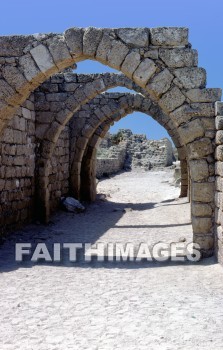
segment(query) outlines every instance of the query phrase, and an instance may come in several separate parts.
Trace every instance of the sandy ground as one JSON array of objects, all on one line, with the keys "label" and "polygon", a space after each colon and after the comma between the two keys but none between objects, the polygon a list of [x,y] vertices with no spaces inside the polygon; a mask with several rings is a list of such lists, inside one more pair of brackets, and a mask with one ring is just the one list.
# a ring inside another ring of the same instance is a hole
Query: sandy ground
[{"label": "sandy ground", "polygon": [[98,186],[98,191],[107,195],[107,201],[100,200],[88,207],[85,213],[76,215],[62,212],[56,213],[48,226],[31,225],[15,233],[0,248],[0,350],[51,350],[72,349],[103,350],[107,349],[142,350],[146,349],[157,350],[223,350],[223,334],[222,330],[223,316],[222,296],[223,292],[223,268],[212,259],[206,259],[199,263],[185,262],[168,262],[164,263],[152,262],[84,262],[81,257],[77,263],[69,262],[65,253],[62,262],[32,264],[28,257],[25,262],[19,263],[14,262],[14,248],[16,242],[46,243],[49,248],[53,243],[76,242],[132,242],[136,244],[143,241],[153,244],[160,241],[169,242],[179,241],[183,237],[188,243],[191,239],[191,229],[188,203],[182,199],[178,200],[179,190],[168,184],[172,176],[172,171],[142,173],[125,173],[100,182]]}]

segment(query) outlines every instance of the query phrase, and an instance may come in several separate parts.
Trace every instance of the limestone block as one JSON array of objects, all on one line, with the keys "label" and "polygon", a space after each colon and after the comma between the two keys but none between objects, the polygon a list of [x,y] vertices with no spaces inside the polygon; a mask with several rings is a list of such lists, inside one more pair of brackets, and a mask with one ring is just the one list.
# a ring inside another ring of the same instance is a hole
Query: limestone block
[{"label": "limestone block", "polygon": [[150,31],[150,36],[152,45],[165,46],[184,46],[188,44],[188,30],[187,28],[179,27],[161,27],[159,28],[151,28]]},{"label": "limestone block", "polygon": [[223,116],[223,102],[219,101],[218,100],[215,104],[215,115],[218,116]]},{"label": "limestone block", "polygon": [[71,28],[67,30],[66,30],[64,34],[65,39],[68,47],[73,57],[76,58],[82,55],[83,53],[83,30],[80,28]]},{"label": "limestone block", "polygon": [[204,126],[205,130],[210,130],[215,132],[215,118],[213,117],[204,117],[200,118],[202,122],[202,123]]},{"label": "limestone block", "polygon": [[64,37],[57,35],[47,40],[47,44],[50,52],[53,58],[53,60],[59,69],[65,68],[73,63],[73,58],[72,58],[65,41]]},{"label": "limestone block", "polygon": [[223,192],[223,180],[220,176],[216,176],[216,180],[215,183],[217,192],[218,191]]},{"label": "limestone block", "polygon": [[[6,65],[8,66],[3,67],[2,72],[2,74],[3,76],[10,85],[11,86],[16,90],[20,92],[27,92],[29,91],[28,86],[29,88],[29,85],[27,81],[23,75],[21,73],[17,67]],[[31,91],[31,86],[30,89]]]},{"label": "limestone block", "polygon": [[216,135],[215,141],[217,145],[219,145],[223,144],[223,130],[217,130]]},{"label": "limestone block", "polygon": [[223,193],[221,192],[215,192],[215,205],[222,210],[222,208],[223,200],[222,202],[223,197]]},{"label": "limestone block", "polygon": [[192,200],[196,202],[200,202],[207,203],[212,202],[214,199],[214,194],[215,188],[214,183],[205,182],[203,183],[197,183],[193,182],[192,185]]},{"label": "limestone block", "polygon": [[42,44],[39,45],[30,50],[30,52],[37,65],[42,72],[42,73],[47,74],[51,74],[56,72],[58,70],[57,69],[54,62],[52,57],[47,47]]},{"label": "limestone block", "polygon": [[197,181],[199,181],[207,179],[209,176],[209,171],[208,164],[206,160],[200,159],[202,160],[192,160],[189,162],[190,166],[190,171],[192,180]]},{"label": "limestone block", "polygon": [[158,59],[158,49],[151,48],[145,51],[144,52],[144,57],[147,58],[154,59]]},{"label": "limestone block", "polygon": [[159,104],[165,111],[170,112],[174,110],[183,104],[185,100],[185,97],[181,92],[179,88],[175,86],[164,94],[159,101]]},{"label": "limestone block", "polygon": [[151,93],[158,97],[169,89],[174,78],[174,77],[170,72],[168,69],[165,69],[153,77],[147,86],[146,86]]},{"label": "limestone block", "polygon": [[90,27],[85,30],[83,38],[83,53],[85,56],[94,57],[96,54],[97,48],[101,40],[103,34],[103,30],[101,29]]},{"label": "limestone block", "polygon": [[35,41],[33,36],[18,36],[12,35],[14,36],[1,36],[0,39],[0,56],[12,57],[13,56],[22,56],[24,48],[30,44],[31,43]]},{"label": "limestone block", "polygon": [[173,111],[170,115],[172,120],[174,121],[177,126],[192,119],[192,117],[206,117],[213,117],[214,115],[214,108],[212,103],[194,103],[192,104],[185,104],[182,106]]},{"label": "limestone block", "polygon": [[129,49],[126,45],[121,42],[114,40],[113,40],[111,49],[107,57],[108,64],[117,69],[120,69],[120,67],[122,63],[127,55],[129,51]]},{"label": "limestone block", "polygon": [[209,204],[197,203],[192,202],[191,204],[192,214],[193,216],[204,217],[211,217],[212,213],[212,209],[210,205]]},{"label": "limestone block", "polygon": [[211,218],[207,218],[201,217],[203,218],[192,217],[192,221],[193,231],[195,234],[202,234],[209,233],[211,232],[212,224],[212,220]]},{"label": "limestone block", "polygon": [[134,72],[138,66],[140,64],[141,60],[140,54],[136,51],[131,51],[126,57],[121,67],[121,70],[127,77],[132,78],[132,76]]},{"label": "limestone block", "polygon": [[134,47],[139,47],[139,48],[148,46],[149,42],[149,36],[148,29],[146,28],[120,28],[122,29],[117,29],[117,34],[119,38],[121,38],[122,41],[129,45],[131,45]]},{"label": "limestone block", "polygon": [[215,125],[217,130],[223,130],[223,116],[217,116],[215,119]]},{"label": "limestone block", "polygon": [[189,122],[186,124],[178,128],[180,136],[184,144],[190,143],[191,142],[195,140],[196,138],[201,137],[204,135],[204,129],[202,124],[200,120],[198,119],[196,119]]},{"label": "limestone block", "polygon": [[186,92],[187,97],[193,102],[215,102],[221,99],[221,95],[222,93],[221,89],[215,88],[207,88],[205,89],[192,89]]},{"label": "limestone block", "polygon": [[174,69],[174,74],[182,85],[183,85],[183,87],[187,89],[200,88],[205,88],[206,82],[206,72],[203,68],[191,67],[192,68],[187,67],[185,68],[179,68],[175,70]]},{"label": "limestone block", "polygon": [[110,52],[115,35],[114,31],[112,30],[104,30],[104,33],[100,43],[98,46],[96,54],[96,58],[104,63],[107,61],[107,57],[109,52]]},{"label": "limestone block", "polygon": [[219,176],[223,177],[223,163],[222,161],[219,161],[215,162],[215,175],[219,175]]},{"label": "limestone block", "polygon": [[177,68],[184,67],[190,67],[197,66],[198,62],[198,54],[196,50],[188,49],[182,49],[176,48],[174,49],[160,49],[159,52],[159,56],[165,64],[169,67]]},{"label": "limestone block", "polygon": [[15,91],[4,79],[0,79],[0,99],[7,101],[10,101],[11,97],[12,99],[15,93]]},{"label": "limestone block", "polygon": [[[211,256],[213,255],[214,243],[214,238],[212,234],[206,235],[208,234],[194,234],[194,242],[198,244],[199,244],[201,251],[203,251],[203,256]],[[212,231],[208,232],[211,233],[211,232]],[[206,252],[206,253],[204,252],[205,250]],[[210,252],[210,253],[208,252],[209,250]]]},{"label": "limestone block", "polygon": [[223,145],[220,145],[216,147],[215,152],[215,159],[221,161],[223,161]]},{"label": "limestone block", "polygon": [[148,83],[148,81],[156,71],[157,67],[153,61],[147,58],[140,63],[140,64],[134,73],[133,76],[134,81],[141,86],[145,87],[144,86]]},{"label": "limestone block", "polygon": [[198,159],[209,155],[213,153],[213,147],[211,142],[209,138],[203,138],[199,140],[187,145],[188,155],[190,159]]}]

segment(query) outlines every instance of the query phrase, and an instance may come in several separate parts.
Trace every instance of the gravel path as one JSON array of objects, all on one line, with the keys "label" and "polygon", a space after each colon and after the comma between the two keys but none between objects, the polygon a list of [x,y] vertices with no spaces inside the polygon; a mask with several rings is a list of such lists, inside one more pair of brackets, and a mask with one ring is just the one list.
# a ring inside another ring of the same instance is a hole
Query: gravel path
[{"label": "gravel path", "polygon": [[46,227],[39,225],[31,225],[13,235],[1,246],[0,267],[0,350],[65,350],[69,349],[106,350],[120,349],[129,350],[223,350],[223,334],[222,330],[223,316],[222,296],[223,286],[223,271],[221,266],[215,263],[213,259],[207,259],[197,263],[184,263],[118,262],[114,263],[98,262],[87,263],[81,260],[76,263],[70,263],[65,255],[62,263],[43,263],[33,264],[28,261],[19,264],[14,262],[14,242],[46,242],[50,245],[55,242],[127,242],[131,241],[135,243],[143,241],[154,243],[160,241],[172,242],[177,241],[183,236],[189,242],[191,238],[191,229],[188,203],[182,199],[178,200],[178,189],[168,184],[172,176],[172,171],[142,173],[125,173],[100,182],[98,186],[99,192],[107,194],[107,201],[100,200],[88,207],[86,213],[77,215],[59,212],[52,218],[51,224]]}]

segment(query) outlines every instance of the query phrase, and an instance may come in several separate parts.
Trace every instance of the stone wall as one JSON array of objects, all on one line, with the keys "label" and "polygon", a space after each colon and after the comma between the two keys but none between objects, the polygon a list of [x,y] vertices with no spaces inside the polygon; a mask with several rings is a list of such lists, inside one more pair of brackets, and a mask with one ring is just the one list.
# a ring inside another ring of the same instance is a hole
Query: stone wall
[{"label": "stone wall", "polygon": [[120,129],[117,134],[112,135],[108,133],[105,138],[101,143],[97,155],[97,176],[99,177],[104,173],[110,174],[115,173],[123,169],[135,169],[140,168],[145,170],[149,170],[153,168],[160,168],[172,165],[174,159],[172,143],[166,138],[159,140],[147,140],[146,135],[141,135],[133,134],[131,130],[127,129]]},{"label": "stone wall", "polygon": [[34,99],[32,94],[27,101],[19,108],[6,129],[4,129],[1,139],[0,146],[0,159],[1,163],[0,172],[0,191],[1,195],[0,202],[0,225],[1,229],[0,234],[4,234],[7,229],[19,226],[31,220],[34,216],[34,204],[35,182],[35,150],[36,146],[35,139],[35,124]]},{"label": "stone wall", "polygon": [[58,208],[60,201],[61,197],[67,195],[69,191],[69,165],[70,151],[69,132],[69,128],[70,127],[66,126],[59,138],[52,157],[51,162],[49,181],[50,201],[50,212],[56,211],[54,210]]},{"label": "stone wall", "polygon": [[218,257],[218,261],[223,264],[223,103],[219,101],[216,105],[216,117],[215,122],[217,131],[216,134],[216,145],[215,158],[216,158],[215,171],[216,176],[215,183],[215,190],[216,188],[215,197],[215,225],[216,223],[215,230],[215,244],[216,256]]}]

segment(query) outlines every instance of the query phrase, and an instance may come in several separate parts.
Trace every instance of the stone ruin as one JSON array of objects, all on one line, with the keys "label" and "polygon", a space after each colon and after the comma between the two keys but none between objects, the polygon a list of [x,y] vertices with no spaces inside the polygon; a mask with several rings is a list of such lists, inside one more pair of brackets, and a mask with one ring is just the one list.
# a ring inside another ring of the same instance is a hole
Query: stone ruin
[{"label": "stone ruin", "polygon": [[129,170],[142,169],[146,171],[148,170],[167,167],[172,165],[175,159],[174,157],[172,143],[166,138],[159,140],[147,140],[146,135],[135,134],[134,135],[130,129],[120,129],[117,134],[113,134],[107,133],[101,142],[98,148],[97,155],[96,175],[98,179],[104,175],[110,175],[122,170]]},{"label": "stone ruin", "polygon": [[[48,222],[52,211],[57,207],[59,197],[68,194],[76,198],[95,200],[96,184],[95,180],[97,147],[113,123],[135,111],[139,111],[150,116],[166,129],[176,148],[181,166],[181,195],[189,196],[191,203],[191,219],[193,230],[193,240],[200,245],[203,256],[217,255],[219,261],[223,261],[223,185],[223,105],[221,101],[221,89],[206,88],[206,71],[198,65],[198,54],[189,41],[187,28],[180,27],[142,28],[71,28],[60,34],[39,34],[24,36],[0,36],[0,195],[0,218],[1,232],[8,232],[9,227],[16,227],[37,218],[44,222]],[[78,75],[64,70],[88,59],[95,60],[117,70],[119,74]],[[106,94],[107,90],[118,86],[123,86],[133,91],[133,94]]]}]

